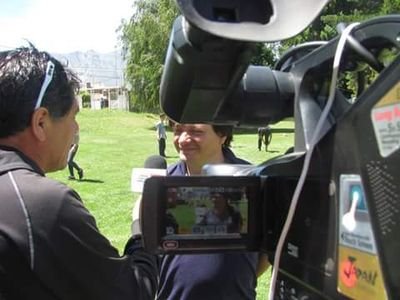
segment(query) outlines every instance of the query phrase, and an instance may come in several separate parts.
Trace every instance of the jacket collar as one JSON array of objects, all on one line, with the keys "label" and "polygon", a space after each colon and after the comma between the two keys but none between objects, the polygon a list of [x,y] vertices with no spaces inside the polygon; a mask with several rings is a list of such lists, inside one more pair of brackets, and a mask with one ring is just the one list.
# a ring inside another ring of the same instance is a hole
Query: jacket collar
[{"label": "jacket collar", "polygon": [[[231,164],[251,164],[247,161],[239,158],[235,156],[231,149],[227,147],[223,147],[222,150],[224,158],[224,163]],[[167,168],[167,174],[170,175],[178,176],[182,176],[186,175],[186,163],[181,160],[176,163],[172,165]]]},{"label": "jacket collar", "polygon": [[25,169],[30,170],[43,176],[45,176],[43,172],[36,163],[19,150],[15,148],[3,145],[0,145],[0,174],[18,169]]}]

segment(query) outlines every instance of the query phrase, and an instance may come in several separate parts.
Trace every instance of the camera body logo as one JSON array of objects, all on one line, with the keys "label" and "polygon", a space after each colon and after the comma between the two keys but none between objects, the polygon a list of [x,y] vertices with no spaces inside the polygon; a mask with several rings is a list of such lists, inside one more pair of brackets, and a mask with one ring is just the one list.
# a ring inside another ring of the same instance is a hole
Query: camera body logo
[{"label": "camera body logo", "polygon": [[372,300],[381,299],[387,299],[387,297],[385,289],[379,260],[377,255],[369,253],[348,247],[339,245],[338,274],[338,291],[342,294],[354,299]]},{"label": "camera body logo", "polygon": [[375,286],[376,280],[379,273],[375,270],[371,270],[363,269],[357,266],[357,258],[350,256],[346,260],[341,263],[340,271],[340,277],[343,284],[350,288],[354,287],[358,281],[363,281],[367,284]]}]

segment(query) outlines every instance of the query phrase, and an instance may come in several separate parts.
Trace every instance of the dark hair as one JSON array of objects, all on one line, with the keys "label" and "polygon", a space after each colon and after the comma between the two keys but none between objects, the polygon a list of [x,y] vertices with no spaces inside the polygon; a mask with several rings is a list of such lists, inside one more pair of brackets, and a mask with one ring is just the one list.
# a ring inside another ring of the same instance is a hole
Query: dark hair
[{"label": "dark hair", "polygon": [[226,137],[226,139],[223,145],[225,147],[230,147],[231,143],[233,139],[233,126],[223,125],[212,125],[212,127],[214,131],[218,136],[222,137]]},{"label": "dark hair", "polygon": [[0,138],[10,136],[23,130],[28,127],[44,80],[46,75],[47,62],[51,61],[54,65],[54,71],[52,79],[43,96],[41,107],[46,107],[49,113],[52,118],[60,118],[66,115],[71,108],[80,82],[77,76],[70,70],[64,67],[61,63],[46,52],[41,52],[31,45],[30,47],[23,47],[12,50],[0,52]]}]

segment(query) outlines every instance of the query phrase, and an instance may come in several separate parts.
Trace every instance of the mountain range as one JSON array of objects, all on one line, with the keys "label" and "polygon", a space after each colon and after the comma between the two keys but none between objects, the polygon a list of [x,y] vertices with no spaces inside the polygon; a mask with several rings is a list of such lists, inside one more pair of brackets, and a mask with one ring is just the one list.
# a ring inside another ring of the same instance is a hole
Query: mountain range
[{"label": "mountain range", "polygon": [[68,66],[77,73],[84,87],[100,87],[123,86],[124,82],[123,76],[124,70],[124,63],[121,51],[119,50],[107,53],[100,53],[93,50],[90,50],[85,52],[79,51],[64,54],[52,53],[53,56]]}]

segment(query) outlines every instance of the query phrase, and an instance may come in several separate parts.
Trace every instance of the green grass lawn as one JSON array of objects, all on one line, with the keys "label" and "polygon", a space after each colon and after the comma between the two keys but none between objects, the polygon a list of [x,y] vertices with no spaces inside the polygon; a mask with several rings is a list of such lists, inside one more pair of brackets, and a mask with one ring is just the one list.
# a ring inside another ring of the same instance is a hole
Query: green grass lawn
[{"label": "green grass lawn", "polygon": [[[95,217],[99,228],[121,252],[130,234],[131,211],[137,196],[130,192],[130,185],[131,171],[133,167],[142,167],[146,158],[151,155],[158,154],[158,146],[154,126],[159,117],[151,114],[142,114],[111,110],[101,110],[95,111],[84,109],[77,115],[80,126],[80,146],[75,160],[84,170],[84,181],[71,181],[67,179],[68,175],[67,169],[47,175],[64,182],[76,190],[81,196],[86,206]],[[236,155],[254,164],[260,163],[275,156],[280,155],[293,145],[293,132],[285,129],[293,129],[293,121],[284,121],[272,126],[277,131],[273,135],[271,144],[268,148],[269,152],[257,150],[257,130],[242,130],[234,136],[232,148]],[[257,299],[267,299],[270,270],[258,279]],[[178,156],[172,144],[172,134],[169,130],[168,134],[166,151],[168,165],[178,160]]]}]

